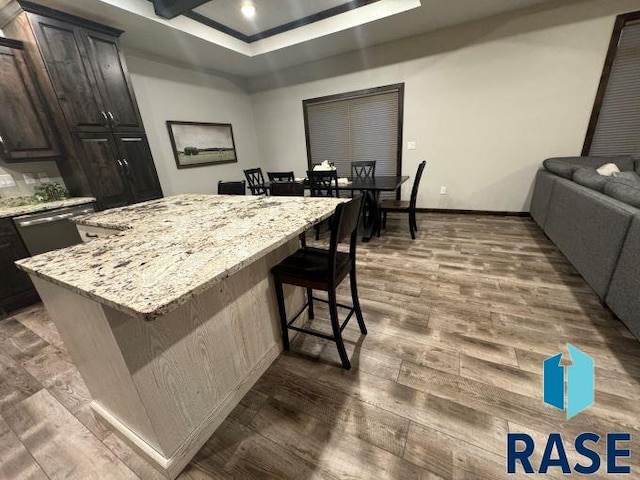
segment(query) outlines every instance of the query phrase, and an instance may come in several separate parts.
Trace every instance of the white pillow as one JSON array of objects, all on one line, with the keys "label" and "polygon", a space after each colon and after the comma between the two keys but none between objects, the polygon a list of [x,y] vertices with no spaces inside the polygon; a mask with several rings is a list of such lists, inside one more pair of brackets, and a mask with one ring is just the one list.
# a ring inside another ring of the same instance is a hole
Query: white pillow
[{"label": "white pillow", "polygon": [[603,165],[596,170],[600,175],[609,177],[615,174],[616,173],[620,173],[620,171],[617,165],[613,163],[609,163],[604,165]]}]

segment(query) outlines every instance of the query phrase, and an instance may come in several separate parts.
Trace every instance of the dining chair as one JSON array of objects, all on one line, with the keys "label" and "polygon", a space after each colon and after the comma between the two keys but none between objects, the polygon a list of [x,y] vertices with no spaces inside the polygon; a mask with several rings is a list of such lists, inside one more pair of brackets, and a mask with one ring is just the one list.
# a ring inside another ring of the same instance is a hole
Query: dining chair
[{"label": "dining chair", "polygon": [[420,182],[427,162],[424,161],[419,164],[412,188],[410,200],[406,201],[389,199],[384,199],[380,202],[379,211],[382,218],[378,225],[378,236],[380,236],[380,223],[382,224],[382,228],[386,229],[387,214],[390,212],[408,213],[410,234],[412,239],[415,239],[415,232],[418,231],[416,219],[416,208],[417,196]]},{"label": "dining chair", "polygon": [[[329,250],[310,247],[303,247],[272,268],[282,331],[283,346],[285,350],[290,350],[290,344],[288,331],[292,330],[330,340],[336,343],[343,368],[348,370],[352,367],[345,349],[341,333],[355,312],[361,333],[366,336],[367,332],[359,302],[356,274],[356,251],[358,226],[363,198],[361,195],[336,207],[333,217]],[[294,326],[295,321],[301,316],[304,311],[308,309],[310,321],[314,318],[314,300],[328,304],[333,335]],[[283,291],[283,284],[287,284],[307,288],[307,301],[290,321],[287,316]],[[350,278],[352,306],[337,303],[337,288],[348,274]],[[338,244],[349,237],[349,252],[338,252]],[[342,324],[338,317],[338,307],[350,310]],[[313,297],[313,290],[327,291],[328,300]]]},{"label": "dining chair", "polygon": [[352,178],[371,178],[375,177],[376,161],[352,161],[351,164],[351,172]]},{"label": "dining chair", "polygon": [[[307,176],[309,180],[309,184],[312,197],[339,197],[339,192],[337,170],[307,170]],[[316,240],[319,240],[320,232],[320,224],[316,224],[315,228]],[[329,218],[329,223],[332,221]]]},{"label": "dining chair", "polygon": [[253,195],[266,195],[267,191],[264,185],[265,183],[264,177],[261,168],[254,168],[252,169],[245,169],[244,172],[250,190]]},{"label": "dining chair", "polygon": [[227,182],[219,181],[218,183],[217,190],[218,194],[235,195],[246,195],[246,183],[243,179],[242,181],[233,181]]},{"label": "dining chair", "polygon": [[294,171],[288,171],[286,172],[267,172],[267,175],[270,182],[278,181],[281,182],[291,182],[295,181]]},{"label": "dining chair", "polygon": [[270,181],[270,196],[298,196],[303,197],[305,188],[303,183],[299,182],[291,181]]}]

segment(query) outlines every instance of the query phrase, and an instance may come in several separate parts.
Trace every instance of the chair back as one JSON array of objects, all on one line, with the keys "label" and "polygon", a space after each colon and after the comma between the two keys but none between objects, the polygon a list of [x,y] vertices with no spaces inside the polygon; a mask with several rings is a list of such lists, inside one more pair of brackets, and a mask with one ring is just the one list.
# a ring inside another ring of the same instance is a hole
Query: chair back
[{"label": "chair back", "polygon": [[375,177],[376,161],[352,161],[351,164],[351,172],[352,178],[371,178]]},{"label": "chair back", "polygon": [[352,264],[352,268],[355,268],[357,238],[358,236],[358,227],[362,212],[363,201],[364,195],[360,194],[348,202],[338,205],[335,210],[331,223],[331,235],[329,251],[329,269],[331,273],[331,277],[335,279],[338,246],[346,237],[350,238],[349,256]]},{"label": "chair back", "polygon": [[243,179],[243,181],[234,181],[228,182],[218,181],[217,194],[236,195],[246,195],[246,183]]},{"label": "chair back", "polygon": [[256,168],[252,169],[247,169],[243,171],[247,180],[248,185],[252,195],[266,195],[266,190],[264,186],[265,180],[261,168]]},{"label": "chair back", "polygon": [[304,184],[300,182],[288,181],[271,181],[270,186],[270,196],[304,196]]},{"label": "chair back", "polygon": [[415,210],[416,205],[419,186],[427,161],[424,161],[419,164],[416,175],[414,179],[410,200],[410,208]]},{"label": "chair back", "polygon": [[280,182],[291,182],[295,181],[294,171],[289,171],[287,172],[267,172],[268,178],[271,183],[275,181]]},{"label": "chair back", "polygon": [[307,174],[309,181],[312,197],[338,197],[339,195],[337,170],[325,171],[318,171],[308,170]]}]

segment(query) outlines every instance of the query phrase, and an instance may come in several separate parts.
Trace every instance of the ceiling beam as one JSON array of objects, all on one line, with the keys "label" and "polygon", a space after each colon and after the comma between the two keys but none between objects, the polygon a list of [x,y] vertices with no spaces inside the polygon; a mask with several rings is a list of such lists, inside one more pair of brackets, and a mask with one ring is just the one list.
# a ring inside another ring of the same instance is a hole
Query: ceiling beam
[{"label": "ceiling beam", "polygon": [[211,0],[152,0],[154,5],[154,10],[157,15],[166,19],[170,19],[192,10],[210,1]]}]

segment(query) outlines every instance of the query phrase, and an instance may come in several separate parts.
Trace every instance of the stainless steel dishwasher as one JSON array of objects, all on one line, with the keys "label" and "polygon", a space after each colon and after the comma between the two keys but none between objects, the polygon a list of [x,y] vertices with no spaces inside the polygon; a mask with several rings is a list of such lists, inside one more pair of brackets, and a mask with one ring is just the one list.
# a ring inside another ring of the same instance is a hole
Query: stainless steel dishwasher
[{"label": "stainless steel dishwasher", "polygon": [[77,216],[94,212],[93,204],[83,204],[78,206],[68,207],[15,217],[14,223],[28,251],[31,256],[81,243],[81,239],[76,226],[71,219]]}]

